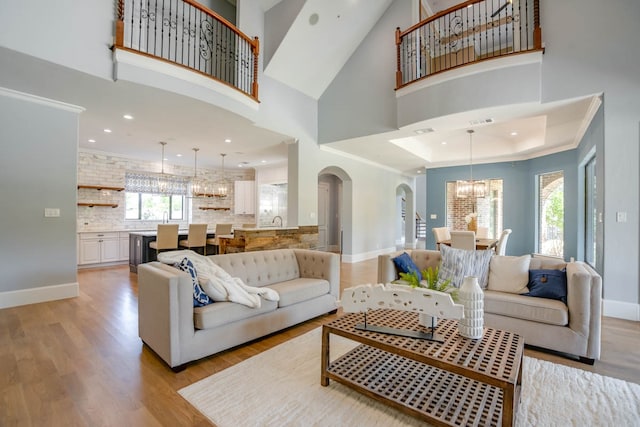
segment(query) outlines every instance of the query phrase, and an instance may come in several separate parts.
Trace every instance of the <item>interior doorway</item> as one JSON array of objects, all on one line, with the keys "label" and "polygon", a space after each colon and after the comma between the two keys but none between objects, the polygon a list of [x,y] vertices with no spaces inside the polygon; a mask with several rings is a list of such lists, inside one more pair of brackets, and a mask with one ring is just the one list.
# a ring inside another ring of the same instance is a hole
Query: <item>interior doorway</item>
[{"label": "interior doorway", "polygon": [[319,233],[318,244],[318,249],[336,253],[342,254],[351,247],[351,224],[349,220],[350,217],[351,207],[348,203],[344,204],[344,200],[350,200],[345,196],[345,192],[350,192],[350,178],[342,169],[334,167],[330,167],[322,170],[318,175],[318,229]]},{"label": "interior doorway", "polygon": [[396,219],[395,224],[396,234],[395,245],[397,249],[412,248],[416,248],[416,220],[415,197],[414,192],[410,186],[405,184],[401,184],[396,189]]}]

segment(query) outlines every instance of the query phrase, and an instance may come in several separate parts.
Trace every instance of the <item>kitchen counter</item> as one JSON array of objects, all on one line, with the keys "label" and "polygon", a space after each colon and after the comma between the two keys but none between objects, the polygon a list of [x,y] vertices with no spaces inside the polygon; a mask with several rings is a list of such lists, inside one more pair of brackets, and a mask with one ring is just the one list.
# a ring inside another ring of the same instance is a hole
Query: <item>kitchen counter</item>
[{"label": "kitchen counter", "polygon": [[220,253],[229,253],[242,252],[286,248],[299,248],[312,249],[317,247],[318,241],[318,226],[300,226],[298,227],[284,227],[278,228],[274,227],[262,228],[242,228],[234,229],[234,236],[228,236],[220,237]]},{"label": "kitchen counter", "polygon": [[[129,264],[131,272],[137,272],[137,265],[157,260],[156,251],[150,248],[149,243],[156,240],[157,235],[157,231],[129,231]],[[188,229],[180,229],[178,239],[186,239],[188,235]],[[207,238],[211,238],[215,237],[215,233],[208,230],[207,233]]]}]

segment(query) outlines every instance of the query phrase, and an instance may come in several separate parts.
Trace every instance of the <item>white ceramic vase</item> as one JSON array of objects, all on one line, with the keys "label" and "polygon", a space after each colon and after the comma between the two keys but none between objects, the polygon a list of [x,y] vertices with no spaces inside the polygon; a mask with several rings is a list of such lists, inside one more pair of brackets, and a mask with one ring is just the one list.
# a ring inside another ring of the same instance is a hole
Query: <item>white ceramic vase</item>
[{"label": "white ceramic vase", "polygon": [[473,339],[478,339],[482,337],[484,324],[483,322],[484,310],[484,294],[478,283],[478,278],[469,276],[464,278],[463,282],[458,292],[458,302],[464,306],[464,317],[458,321],[458,331],[461,336]]}]

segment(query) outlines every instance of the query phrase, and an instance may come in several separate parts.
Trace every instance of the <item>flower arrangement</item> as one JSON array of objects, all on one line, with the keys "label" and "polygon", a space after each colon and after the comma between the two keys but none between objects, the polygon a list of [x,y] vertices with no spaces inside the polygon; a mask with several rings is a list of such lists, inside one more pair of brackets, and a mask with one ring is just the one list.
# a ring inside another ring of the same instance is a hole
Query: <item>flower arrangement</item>
[{"label": "flower arrangement", "polygon": [[468,225],[469,224],[476,219],[478,215],[477,212],[473,212],[468,214],[465,216],[465,221]]}]

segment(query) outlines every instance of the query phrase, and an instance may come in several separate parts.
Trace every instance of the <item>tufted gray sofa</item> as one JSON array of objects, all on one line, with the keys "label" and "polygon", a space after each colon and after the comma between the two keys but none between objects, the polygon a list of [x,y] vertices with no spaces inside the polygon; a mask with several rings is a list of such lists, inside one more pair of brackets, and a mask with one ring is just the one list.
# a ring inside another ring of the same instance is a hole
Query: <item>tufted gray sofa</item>
[{"label": "tufted gray sofa", "polygon": [[253,308],[230,302],[218,302],[202,307],[193,307],[193,286],[189,275],[171,266],[156,262],[138,265],[139,337],[149,347],[175,371],[181,370],[188,362],[199,359],[291,326],[304,321],[336,310],[340,286],[340,262],[337,254],[304,249],[278,249],[272,250],[216,255],[209,257],[233,277],[239,277],[246,285],[257,287],[267,286],[279,293],[280,300],[276,302],[262,299],[260,308]]},{"label": "tufted gray sofa", "polygon": [[[534,256],[531,260],[529,269],[557,269],[566,268],[567,276],[567,304],[557,300],[527,296],[490,290],[484,292],[485,325],[497,329],[513,331],[524,337],[526,344],[578,356],[583,363],[592,364],[600,357],[601,335],[602,278],[588,264],[579,261],[567,263],[561,260]],[[402,251],[378,256],[378,283],[388,283],[399,279],[392,258],[401,254]],[[406,250],[420,270],[438,266],[441,260],[440,251],[420,249]]]}]

